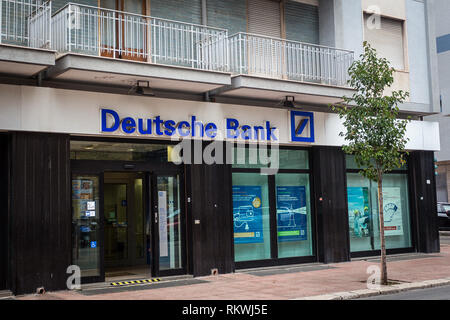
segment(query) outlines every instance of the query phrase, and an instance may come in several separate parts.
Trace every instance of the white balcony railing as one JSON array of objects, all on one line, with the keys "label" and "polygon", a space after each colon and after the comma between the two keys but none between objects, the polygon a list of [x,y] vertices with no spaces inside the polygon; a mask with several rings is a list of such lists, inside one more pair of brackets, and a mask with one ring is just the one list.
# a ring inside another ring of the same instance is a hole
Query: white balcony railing
[{"label": "white balcony railing", "polygon": [[226,30],[191,24],[101,8],[69,3],[53,15],[52,24],[52,30],[53,48],[60,52],[72,52],[155,63],[173,65],[205,70],[227,71],[227,53],[226,42],[228,35]]},{"label": "white balcony railing", "polygon": [[339,86],[347,86],[348,74],[348,70],[352,63],[354,58],[352,51],[343,50],[322,46],[263,36],[244,33],[237,33],[229,38],[229,61],[231,72],[238,74],[247,74],[282,79],[310,82]]},{"label": "white balcony railing", "polygon": [[44,48],[49,49],[51,46],[51,1],[44,2],[39,0],[0,0],[0,43],[10,44],[38,48]]},{"label": "white balcony railing", "polygon": [[245,33],[238,33],[228,38],[228,30],[181,22],[73,3],[68,3],[51,17],[51,2],[39,0],[0,0],[0,43],[4,43],[41,48],[50,48],[60,52],[72,52],[98,56],[133,60],[159,64],[181,66],[195,69],[221,71],[242,74],[339,86],[348,86],[348,70],[354,59],[353,52],[329,47]]}]

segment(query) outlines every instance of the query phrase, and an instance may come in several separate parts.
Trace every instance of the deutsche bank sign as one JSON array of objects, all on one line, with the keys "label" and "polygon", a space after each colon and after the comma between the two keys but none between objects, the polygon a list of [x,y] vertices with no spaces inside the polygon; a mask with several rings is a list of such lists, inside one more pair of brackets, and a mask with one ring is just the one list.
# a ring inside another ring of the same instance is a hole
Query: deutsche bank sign
[{"label": "deutsche bank sign", "polygon": [[[226,118],[221,126],[211,121],[202,122],[194,115],[182,121],[177,121],[164,119],[160,116],[155,116],[151,118],[143,117],[132,117],[128,116],[122,117],[115,111],[111,109],[101,109],[101,133],[113,133],[120,132],[125,135],[179,137],[201,138],[206,137],[212,139],[230,139],[279,142],[280,134],[287,140],[289,126],[287,122],[285,126],[279,124],[279,128],[272,125],[271,121],[261,121],[260,125],[249,125],[235,118]],[[290,120],[291,142],[298,142],[311,143],[315,142],[314,133],[314,115],[312,112],[290,111]]]},{"label": "deutsche bank sign", "polygon": [[312,143],[315,141],[314,132],[314,114],[311,112],[291,111],[290,117],[291,123],[291,140],[294,142],[303,142]]},{"label": "deutsche bank sign", "polygon": [[[101,109],[101,133],[113,133],[119,130],[123,133],[129,135],[138,135],[142,136],[149,135],[170,137],[176,135],[183,137],[205,137],[213,139],[218,137],[220,128],[213,122],[202,123],[194,115],[184,121],[165,120],[158,116],[151,118],[139,118],[127,117],[121,118],[116,111],[109,109]],[[264,125],[256,125],[252,126],[245,124],[241,124],[240,121],[234,118],[226,118],[225,124],[226,128],[223,136],[227,139],[260,140],[263,141],[279,141],[278,129],[271,125],[271,121],[264,121]]]}]

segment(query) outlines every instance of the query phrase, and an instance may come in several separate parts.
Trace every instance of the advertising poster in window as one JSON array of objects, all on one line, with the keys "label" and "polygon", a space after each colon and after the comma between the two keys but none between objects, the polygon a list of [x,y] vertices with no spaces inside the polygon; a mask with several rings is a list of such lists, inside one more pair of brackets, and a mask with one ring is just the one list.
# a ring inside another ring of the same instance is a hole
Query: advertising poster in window
[{"label": "advertising poster in window", "polygon": [[80,198],[84,200],[89,200],[93,199],[93,181],[91,180],[82,180],[81,183]]},{"label": "advertising poster in window", "polygon": [[260,186],[233,186],[233,210],[234,232],[234,240],[236,244],[245,243],[264,243],[263,234],[262,207],[261,188]]},{"label": "advertising poster in window", "polygon": [[385,236],[396,236],[403,235],[403,224],[401,200],[401,192],[400,187],[383,187],[383,200],[385,232]]},{"label": "advertising poster in window", "polygon": [[371,232],[370,228],[371,224],[371,216],[369,203],[368,188],[366,187],[347,187],[348,199],[348,209],[350,237],[357,238],[367,237],[371,236]]},{"label": "advertising poster in window", "polygon": [[277,228],[278,242],[307,240],[307,219],[306,196],[306,190],[304,186],[277,186]]}]

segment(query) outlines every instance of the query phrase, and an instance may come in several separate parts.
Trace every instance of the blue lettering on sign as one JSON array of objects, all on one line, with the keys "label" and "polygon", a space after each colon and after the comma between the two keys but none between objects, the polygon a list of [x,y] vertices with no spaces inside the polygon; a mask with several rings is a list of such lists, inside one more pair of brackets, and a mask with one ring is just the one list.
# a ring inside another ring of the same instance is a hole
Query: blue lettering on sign
[{"label": "blue lettering on sign", "polygon": [[[160,116],[156,116],[152,119],[135,118],[129,117],[121,118],[117,112],[111,109],[101,109],[101,131],[104,133],[113,133],[120,129],[124,133],[129,135],[134,134],[142,135],[171,136],[177,133],[182,137],[202,137],[215,138],[218,133],[218,128],[216,124],[211,122],[205,124],[198,120],[195,116],[191,116],[190,121],[185,121],[163,120]],[[229,139],[259,140],[276,141],[278,140],[276,128],[271,125],[270,121],[266,121],[264,126],[252,126],[245,124],[240,124],[238,120],[233,118],[226,118],[226,138]]]},{"label": "blue lettering on sign", "polygon": [[[291,121],[291,140],[294,142],[307,142],[312,143],[315,141],[314,130],[314,115],[312,112],[292,111],[290,115]],[[305,129],[309,128],[309,130]]]}]

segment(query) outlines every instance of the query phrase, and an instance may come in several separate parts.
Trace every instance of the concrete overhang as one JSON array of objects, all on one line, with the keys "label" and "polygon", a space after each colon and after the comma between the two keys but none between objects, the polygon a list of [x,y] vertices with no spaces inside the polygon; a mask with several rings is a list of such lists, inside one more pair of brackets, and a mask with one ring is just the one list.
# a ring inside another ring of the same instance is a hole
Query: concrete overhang
[{"label": "concrete overhang", "polygon": [[52,50],[40,49],[19,46],[4,44],[0,44],[0,74],[24,77],[30,77],[42,71],[51,66],[55,65],[56,52]]},{"label": "concrete overhang", "polygon": [[324,85],[325,84],[303,82],[281,79],[276,79],[247,75],[239,75],[233,77],[230,86],[221,88],[209,93],[221,97],[253,99],[275,101],[282,101],[288,96],[294,96],[297,104],[324,106],[328,107],[329,104],[334,104],[342,101],[342,97],[346,96],[350,97],[354,92],[352,88]]},{"label": "concrete overhang", "polygon": [[207,92],[231,84],[231,77],[230,73],[214,71],[192,69],[183,67],[162,65],[136,61],[116,59],[110,58],[69,53],[58,57],[54,67],[49,68],[47,75],[48,79],[104,85],[127,86],[132,86],[136,84],[137,80],[149,81],[151,89],[167,90],[197,94]]}]

